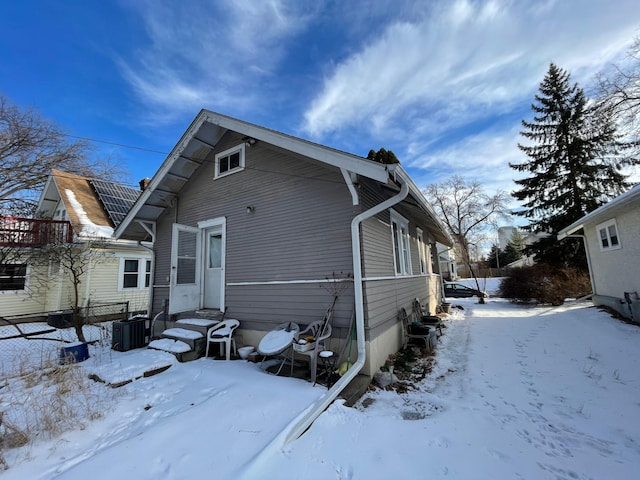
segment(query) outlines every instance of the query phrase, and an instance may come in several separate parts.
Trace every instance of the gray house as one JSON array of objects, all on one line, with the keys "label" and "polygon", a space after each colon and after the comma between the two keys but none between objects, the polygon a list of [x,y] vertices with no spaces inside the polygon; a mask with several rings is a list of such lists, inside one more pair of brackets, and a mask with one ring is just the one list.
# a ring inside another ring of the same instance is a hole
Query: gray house
[{"label": "gray house", "polygon": [[640,184],[588,214],[560,231],[557,238],[561,239],[572,236],[582,237],[584,240],[591,278],[594,304],[608,306],[627,318],[640,322],[640,251]]},{"label": "gray house", "polygon": [[167,307],[169,313],[226,310],[226,317],[240,320],[239,343],[256,345],[264,334],[282,322],[293,321],[302,326],[322,318],[336,294],[331,348],[335,350],[352,338],[350,327],[354,318],[359,341],[367,353],[363,373],[371,374],[403,345],[403,332],[396,315],[401,307],[409,308],[416,296],[433,312],[441,300],[441,285],[435,242],[452,246],[452,240],[421,193],[400,165],[385,165],[203,109],[174,148],[115,233],[117,238],[154,242],[153,315]]}]

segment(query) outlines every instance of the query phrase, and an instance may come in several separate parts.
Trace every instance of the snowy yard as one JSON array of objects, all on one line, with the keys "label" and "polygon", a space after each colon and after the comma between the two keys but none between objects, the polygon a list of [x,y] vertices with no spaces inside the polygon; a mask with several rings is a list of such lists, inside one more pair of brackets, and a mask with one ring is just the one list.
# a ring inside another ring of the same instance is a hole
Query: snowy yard
[{"label": "snowy yard", "polygon": [[[466,309],[453,315],[439,345],[434,370],[409,393],[378,390],[368,392],[354,409],[335,401],[300,439],[283,446],[281,432],[323,392],[325,388],[304,381],[265,374],[253,363],[204,359],[182,364],[174,363],[167,371],[114,390],[103,417],[53,439],[39,441],[4,453],[11,468],[0,475],[4,479],[81,479],[134,478],[138,479],[229,478],[379,479],[392,478],[503,479],[637,479],[640,462],[640,328],[620,322],[583,302],[556,308],[519,306],[493,297],[483,306],[474,299],[451,300]],[[81,367],[117,374],[151,361],[148,350],[95,355]]]}]

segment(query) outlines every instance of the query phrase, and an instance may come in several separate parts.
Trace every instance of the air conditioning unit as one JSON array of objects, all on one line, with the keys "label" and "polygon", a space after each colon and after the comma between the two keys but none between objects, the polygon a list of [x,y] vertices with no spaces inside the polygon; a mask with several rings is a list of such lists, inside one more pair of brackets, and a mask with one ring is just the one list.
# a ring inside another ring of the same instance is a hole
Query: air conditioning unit
[{"label": "air conditioning unit", "polygon": [[112,349],[119,351],[125,351],[146,346],[148,342],[148,337],[146,325],[147,318],[136,318],[134,319],[112,322]]}]

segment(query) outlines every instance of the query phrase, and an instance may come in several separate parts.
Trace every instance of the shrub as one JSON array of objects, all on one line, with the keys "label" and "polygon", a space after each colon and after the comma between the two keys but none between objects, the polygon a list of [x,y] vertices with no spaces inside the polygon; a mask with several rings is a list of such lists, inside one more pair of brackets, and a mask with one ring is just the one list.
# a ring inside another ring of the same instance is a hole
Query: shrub
[{"label": "shrub", "polygon": [[566,298],[578,298],[591,293],[590,279],[588,273],[578,269],[569,267],[556,267],[546,264],[539,264],[520,268],[511,269],[501,283],[500,288],[502,297],[525,302],[534,300],[541,304],[562,305]]}]

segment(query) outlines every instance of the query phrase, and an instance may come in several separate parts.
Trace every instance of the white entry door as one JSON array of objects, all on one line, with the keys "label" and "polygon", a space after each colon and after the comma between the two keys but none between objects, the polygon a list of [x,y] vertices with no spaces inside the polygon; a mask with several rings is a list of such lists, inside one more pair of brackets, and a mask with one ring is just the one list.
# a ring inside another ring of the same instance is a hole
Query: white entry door
[{"label": "white entry door", "polygon": [[169,309],[169,314],[193,310],[200,308],[200,264],[201,260],[200,229],[174,223],[173,228],[171,259],[171,275]]},{"label": "white entry door", "polygon": [[221,227],[214,227],[204,231],[205,249],[204,247],[205,263],[203,297],[203,304],[204,308],[217,309],[223,310],[224,288],[224,258],[225,248],[223,231]]}]

